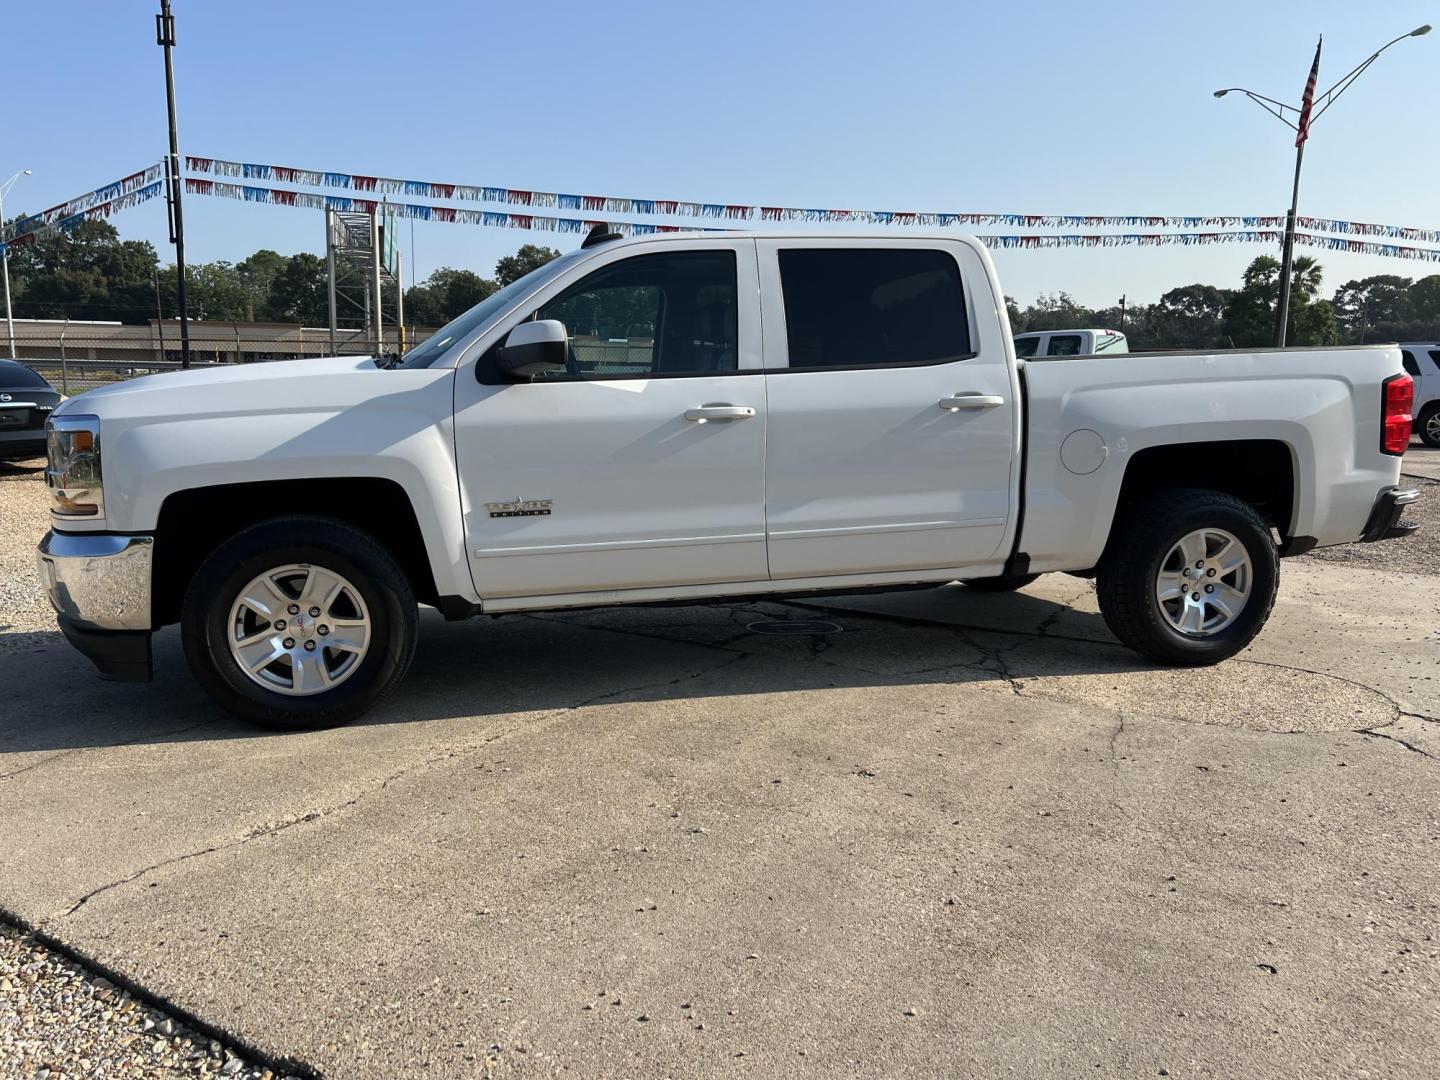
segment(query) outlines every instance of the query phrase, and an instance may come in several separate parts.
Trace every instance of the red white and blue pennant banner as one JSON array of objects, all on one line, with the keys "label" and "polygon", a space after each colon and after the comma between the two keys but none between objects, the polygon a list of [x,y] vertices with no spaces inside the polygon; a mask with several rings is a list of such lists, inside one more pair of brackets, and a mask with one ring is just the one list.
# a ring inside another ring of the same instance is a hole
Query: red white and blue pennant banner
[{"label": "red white and blue pennant banner", "polygon": [[[186,179],[187,193],[306,208],[374,213],[383,208],[402,218],[553,232],[584,233],[601,221],[592,219],[435,206],[328,195],[250,185],[232,184],[193,177]],[[1278,244],[1283,234],[1276,230],[1234,230],[1228,231],[1160,233],[1034,234],[978,235],[978,240],[995,249],[1048,249],[1074,247],[1186,246],[1240,243]],[[1297,243],[1344,251],[1426,261],[1440,262],[1440,249],[1411,248],[1398,245],[1297,233]],[[724,228],[606,220],[605,224],[626,237],[691,231],[724,232]]]},{"label": "red white and blue pennant banner", "polygon": [[[159,181],[163,173],[163,164],[157,163],[34,215],[13,219],[0,230],[0,238],[9,241],[50,228],[57,228],[67,231],[86,218],[86,213],[107,206],[112,210],[124,208],[117,201],[149,187]],[[127,201],[125,206],[134,204]]]},{"label": "red white and blue pennant banner", "polygon": [[[814,222],[942,227],[1000,225],[1050,229],[1134,227],[1199,229],[1208,227],[1262,229],[1284,227],[1283,216],[1191,215],[1071,215],[956,212],[918,212],[781,207],[546,192],[489,185],[473,185],[410,180],[191,156],[186,159],[188,172],[252,180],[269,180],[311,187],[391,195],[572,210],[595,213],[653,215],[737,221]],[[1318,231],[1389,237],[1425,242],[1440,242],[1440,231],[1316,218],[1299,218],[1299,227]]]},{"label": "red white and blue pennant banner", "polygon": [[85,221],[107,218],[113,214],[163,194],[162,165],[155,165],[40,213],[11,221],[3,233],[4,239],[0,243],[0,253],[8,254],[10,250],[34,243],[40,238],[57,233],[68,233]]}]

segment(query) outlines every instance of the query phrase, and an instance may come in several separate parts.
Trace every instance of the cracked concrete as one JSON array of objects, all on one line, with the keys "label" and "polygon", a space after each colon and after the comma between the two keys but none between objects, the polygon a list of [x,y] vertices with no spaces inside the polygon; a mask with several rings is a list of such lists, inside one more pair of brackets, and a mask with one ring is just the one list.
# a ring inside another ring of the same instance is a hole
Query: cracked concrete
[{"label": "cracked concrete", "polygon": [[[0,906],[258,1050],[337,1076],[513,1074],[856,1075],[1359,1075],[1427,1078],[1440,1069],[1440,894],[1435,881],[1440,694],[1434,579],[1318,563],[1285,565],[1285,588],[1269,629],[1239,662],[1187,674],[1152,668],[1116,646],[1098,620],[1089,583],[1052,574],[1016,596],[981,596],[960,588],[824,600],[558,613],[455,625],[424,618],[421,650],[405,688],[372,717],[350,728],[282,737],[255,732],[217,714],[187,679],[173,630],[157,636],[158,682],[146,688],[99,683],[58,639],[0,653],[0,683],[12,689],[0,721]],[[747,622],[819,613],[843,623],[845,632],[820,638],[752,635]]]}]

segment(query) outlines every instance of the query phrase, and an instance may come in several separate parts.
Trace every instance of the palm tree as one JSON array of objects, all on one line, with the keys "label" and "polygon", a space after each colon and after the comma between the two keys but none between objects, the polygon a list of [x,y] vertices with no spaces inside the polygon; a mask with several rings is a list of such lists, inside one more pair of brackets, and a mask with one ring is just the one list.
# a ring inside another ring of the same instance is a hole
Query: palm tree
[{"label": "palm tree", "polygon": [[1292,292],[1311,300],[1318,294],[1323,278],[1323,268],[1312,256],[1299,256],[1294,259],[1292,265]]}]

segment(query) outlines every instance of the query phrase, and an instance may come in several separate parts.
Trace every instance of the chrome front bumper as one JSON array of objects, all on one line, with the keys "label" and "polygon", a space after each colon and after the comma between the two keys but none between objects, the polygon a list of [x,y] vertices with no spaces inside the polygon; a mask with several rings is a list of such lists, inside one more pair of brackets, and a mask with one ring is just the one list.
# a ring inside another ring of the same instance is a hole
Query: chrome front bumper
[{"label": "chrome front bumper", "polygon": [[60,533],[51,531],[41,541],[37,555],[38,573],[62,622],[80,630],[149,631],[152,627],[151,596],[154,537],[148,536]]}]

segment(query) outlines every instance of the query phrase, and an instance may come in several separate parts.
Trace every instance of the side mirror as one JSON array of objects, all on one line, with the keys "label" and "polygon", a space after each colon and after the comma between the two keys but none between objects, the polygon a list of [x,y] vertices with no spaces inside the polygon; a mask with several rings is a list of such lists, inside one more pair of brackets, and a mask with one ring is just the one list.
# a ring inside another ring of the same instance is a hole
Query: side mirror
[{"label": "side mirror", "polygon": [[564,324],[557,320],[542,320],[523,323],[513,329],[496,355],[497,366],[503,372],[516,377],[529,377],[548,371],[564,369],[567,365],[569,350],[568,334]]}]

